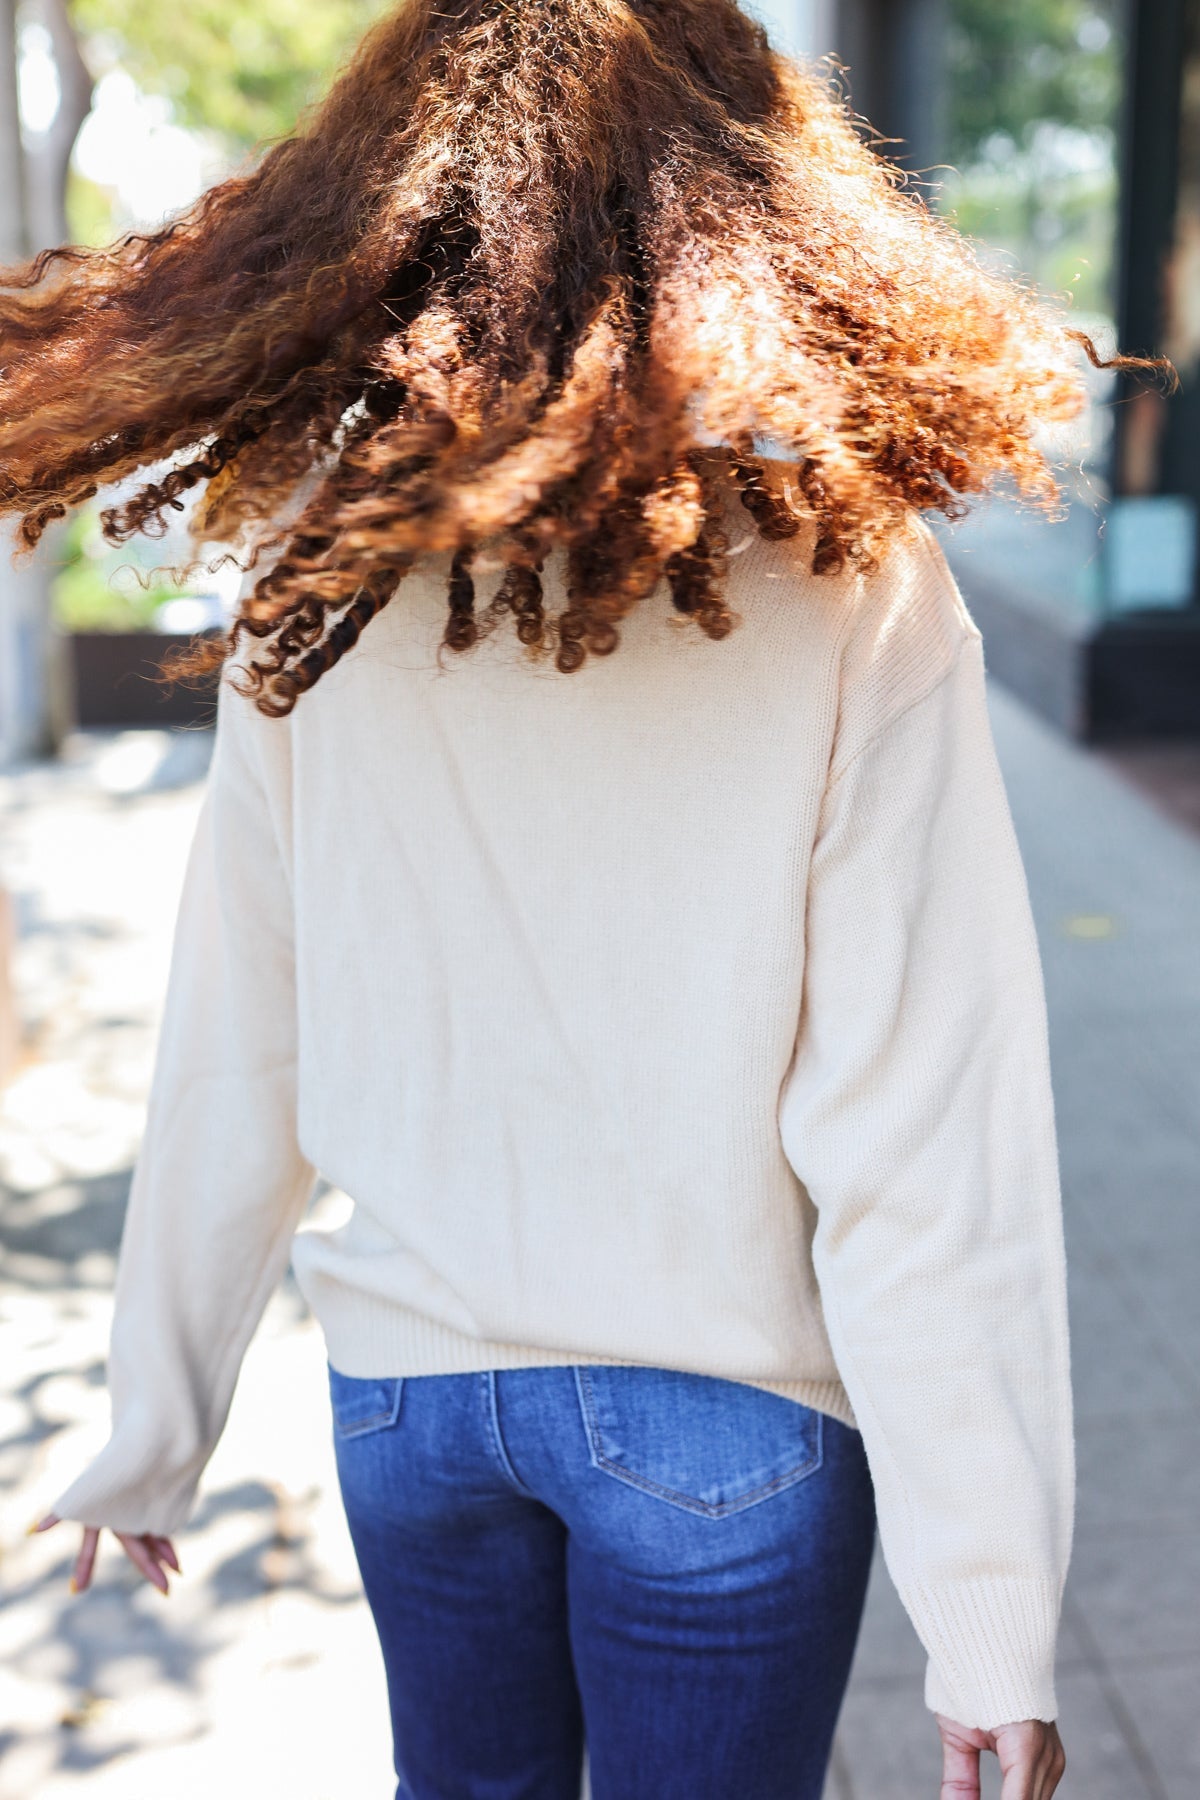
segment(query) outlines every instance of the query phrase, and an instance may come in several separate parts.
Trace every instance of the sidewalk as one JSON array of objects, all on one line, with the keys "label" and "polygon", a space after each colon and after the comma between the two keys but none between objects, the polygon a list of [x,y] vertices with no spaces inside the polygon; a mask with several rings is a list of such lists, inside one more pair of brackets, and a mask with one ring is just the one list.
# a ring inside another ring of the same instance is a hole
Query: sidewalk
[{"label": "sidewalk", "polygon": [[[74,740],[66,763],[0,778],[0,874],[17,900],[25,1058],[0,1108],[0,1358],[9,1377],[1,1445],[0,1800],[258,1800],[388,1800],[391,1790],[383,1685],[332,1478],[321,1340],[289,1281],[276,1299],[247,1359],[231,1420],[180,1548],[187,1575],[166,1604],[109,1550],[92,1593],[73,1601],[65,1590],[74,1541],[64,1528],[32,1540],[20,1534],[104,1435],[102,1368],[113,1254],[150,1064],[175,902],[209,743],[203,736],[134,733]],[[1071,1769],[1061,1791],[1069,1800],[1192,1800],[1200,1790],[1200,1547],[1195,1524],[1200,1496],[1200,1104],[1200,839],[1167,819],[1110,764],[1064,744],[998,691],[993,715],[1038,915],[1050,1002],[1068,1220],[1080,1444],[1080,1524],[1062,1647],[1060,1694]],[[828,1800],[935,1800],[937,1739],[921,1704],[922,1653],[880,1570],[839,1737]]]}]

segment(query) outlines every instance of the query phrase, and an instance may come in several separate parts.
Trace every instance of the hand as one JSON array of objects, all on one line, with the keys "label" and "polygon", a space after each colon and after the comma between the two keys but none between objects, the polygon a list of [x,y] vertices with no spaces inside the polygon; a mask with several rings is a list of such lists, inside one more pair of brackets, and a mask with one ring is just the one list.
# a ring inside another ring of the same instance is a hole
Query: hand
[{"label": "hand", "polygon": [[[164,1563],[177,1573],[181,1573],[178,1557],[169,1538],[147,1533],[137,1535],[114,1531],[114,1535],[141,1574],[165,1596],[170,1592]],[[101,1528],[84,1526],[80,1550],[73,1569],[70,1583],[71,1593],[82,1593],[91,1583]],[[31,1534],[47,1530],[61,1522],[57,1515],[49,1514],[31,1528]]]},{"label": "hand", "polygon": [[1035,1720],[1003,1725],[988,1731],[964,1727],[938,1713],[937,1720],[943,1746],[943,1773],[940,1800],[980,1800],[980,1752],[987,1750],[997,1754],[1003,1776],[1001,1800],[1049,1800],[1059,1785],[1065,1766],[1065,1757],[1056,1725]]}]

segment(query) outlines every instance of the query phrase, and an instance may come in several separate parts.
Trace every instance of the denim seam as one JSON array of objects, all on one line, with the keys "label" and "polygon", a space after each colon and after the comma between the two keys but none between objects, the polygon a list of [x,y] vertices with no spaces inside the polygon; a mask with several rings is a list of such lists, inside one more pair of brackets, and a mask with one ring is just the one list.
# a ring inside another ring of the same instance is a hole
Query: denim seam
[{"label": "denim seam", "polygon": [[521,1479],[514,1468],[504,1444],[498,1417],[496,1370],[484,1371],[482,1377],[485,1393],[484,1410],[487,1430],[503,1472],[510,1484],[525,1497],[536,1497]]},{"label": "denim seam", "polygon": [[733,1500],[716,1503],[708,1503],[658,1483],[625,1467],[606,1456],[600,1446],[601,1429],[596,1415],[590,1377],[582,1366],[576,1366],[576,1384],[594,1466],[615,1479],[699,1516],[717,1519],[742,1511],[771,1497],[776,1493],[818,1472],[823,1465],[823,1418],[819,1411],[815,1414],[816,1436],[815,1454],[810,1460]]}]

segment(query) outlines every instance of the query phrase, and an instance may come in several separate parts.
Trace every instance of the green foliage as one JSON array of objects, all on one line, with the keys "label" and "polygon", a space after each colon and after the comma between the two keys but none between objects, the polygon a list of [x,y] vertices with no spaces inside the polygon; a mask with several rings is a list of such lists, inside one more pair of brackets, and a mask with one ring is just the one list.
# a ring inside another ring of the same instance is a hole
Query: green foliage
[{"label": "green foliage", "polygon": [[997,174],[978,164],[947,185],[940,198],[940,208],[1000,266],[1021,268],[1046,292],[1071,295],[1074,306],[1084,313],[1103,314],[1110,310],[1116,182],[1111,173],[1039,183],[1010,171]]},{"label": "green foliage", "polygon": [[942,183],[939,204],[967,234],[1032,277],[1044,291],[1070,292],[1081,312],[1105,312],[1111,304],[1111,266],[1116,197],[1114,148],[1121,94],[1121,4],[1112,0],[948,0],[946,158],[953,170]]},{"label": "green foliage", "polygon": [[100,246],[108,242],[113,234],[114,197],[111,191],[82,175],[76,167],[70,167],[67,178],[66,211],[73,243],[91,246]]},{"label": "green foliage", "polygon": [[1120,4],[1115,0],[968,0],[949,0],[947,63],[949,98],[947,158],[959,166],[976,161],[990,137],[1001,133],[1022,146],[1038,122],[1051,121],[1085,131],[1113,129],[1120,95]]},{"label": "green foliage", "polygon": [[102,538],[96,513],[85,509],[72,519],[55,546],[61,567],[53,582],[52,599],[55,622],[65,631],[132,631],[152,628],[158,607],[166,600],[177,598],[182,590],[166,584],[141,563],[141,555],[133,546],[114,551]]},{"label": "green foliage", "polygon": [[161,0],[73,0],[72,15],[81,37],[127,69],[142,89],[170,99],[177,123],[215,133],[234,153],[291,131],[299,113],[327,87],[331,75],[382,8],[382,0],[220,0],[188,0],[182,5],[164,5]]}]

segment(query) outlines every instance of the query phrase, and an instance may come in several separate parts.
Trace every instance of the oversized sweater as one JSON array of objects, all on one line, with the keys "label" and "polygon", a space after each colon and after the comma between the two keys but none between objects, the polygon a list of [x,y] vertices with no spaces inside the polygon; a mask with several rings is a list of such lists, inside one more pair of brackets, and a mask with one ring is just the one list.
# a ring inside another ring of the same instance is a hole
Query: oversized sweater
[{"label": "oversized sweater", "polygon": [[[225,1419],[247,1343],[290,1258],[338,1369],[371,1378],[584,1362],[662,1365],[754,1383],[859,1427],[870,1459],[886,1564],[929,1655],[926,1703],[970,1726],[1055,1715],[1053,1655],[1073,1510],[1073,1451],[1060,1199],[1042,979],[1024,874],[989,729],[980,637],[928,528],[916,521],[871,573],[810,574],[811,536],[766,543],[731,498],[729,600],[741,623],[724,642],[709,641],[655,594],[625,622],[619,652],[563,677],[500,629],[466,657],[442,652],[446,562],[431,558],[286,720],[271,720],[223,683],[214,757],[185,881],[148,1117],[120,1251],[109,1363],[112,1439],[53,1509],[90,1524],[171,1534],[184,1523]],[[299,1230],[318,1171],[354,1202],[348,1224]],[[561,572],[550,562],[548,604],[561,598]]]}]

